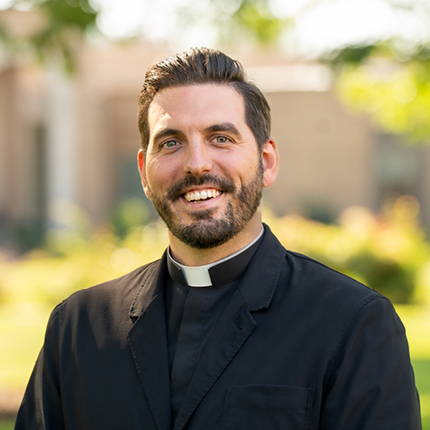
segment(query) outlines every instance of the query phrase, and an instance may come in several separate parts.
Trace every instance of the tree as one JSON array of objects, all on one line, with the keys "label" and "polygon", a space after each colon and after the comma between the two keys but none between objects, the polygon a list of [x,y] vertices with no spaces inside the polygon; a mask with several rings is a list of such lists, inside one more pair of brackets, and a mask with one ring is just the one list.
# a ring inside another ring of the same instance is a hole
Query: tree
[{"label": "tree", "polygon": [[31,13],[38,14],[43,25],[37,26],[34,31],[23,35],[16,35],[5,22],[0,23],[0,39],[5,47],[15,54],[30,50],[42,61],[46,60],[48,56],[54,53],[62,56],[66,69],[71,72],[74,67],[74,41],[80,37],[89,29],[95,26],[97,13],[91,6],[88,0],[14,0],[11,9],[22,9],[23,7]]},{"label": "tree", "polygon": [[[321,59],[332,67],[337,78],[336,83],[336,89],[340,97],[350,106],[357,110],[368,114],[377,125],[387,132],[402,135],[407,143],[414,144],[430,143],[430,33],[425,38],[419,41],[406,37],[394,37],[368,44],[348,46],[337,49],[325,55]],[[394,8],[404,10],[420,19],[428,29],[430,22],[430,2],[411,0],[388,0]]]},{"label": "tree", "polygon": [[369,114],[373,121],[384,130],[391,133],[403,135],[408,143],[430,143],[430,47],[423,45],[418,47],[405,58],[396,48],[394,41],[387,41],[374,45],[347,47],[339,50],[323,60],[333,67],[337,76],[336,89],[341,98],[349,105],[357,110]]},{"label": "tree", "polygon": [[[240,35],[253,38],[259,44],[266,47],[272,45],[277,42],[285,27],[292,23],[292,21],[279,18],[275,16],[270,7],[268,0],[242,0],[236,3],[237,7],[230,16],[224,17],[224,21],[229,20],[230,24],[227,28],[231,30],[227,33],[227,37],[231,40]],[[213,4],[220,4],[225,3],[225,0],[213,0]],[[218,31],[222,34],[222,28]],[[223,29],[227,26],[223,25]]]}]

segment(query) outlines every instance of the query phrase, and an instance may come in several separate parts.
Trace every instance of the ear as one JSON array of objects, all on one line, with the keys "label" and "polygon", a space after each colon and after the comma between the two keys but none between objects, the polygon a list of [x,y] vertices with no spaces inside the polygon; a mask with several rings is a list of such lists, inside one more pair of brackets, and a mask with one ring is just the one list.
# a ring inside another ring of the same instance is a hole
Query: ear
[{"label": "ear", "polygon": [[137,156],[138,165],[138,169],[140,174],[142,186],[145,193],[148,198],[151,199],[151,195],[147,180],[146,173],[145,153],[143,149],[138,150],[138,158]]},{"label": "ear", "polygon": [[263,179],[263,186],[266,188],[271,186],[275,180],[277,175],[279,162],[279,157],[275,140],[273,138],[269,138],[266,142],[263,148],[262,153],[262,160],[264,172]]}]

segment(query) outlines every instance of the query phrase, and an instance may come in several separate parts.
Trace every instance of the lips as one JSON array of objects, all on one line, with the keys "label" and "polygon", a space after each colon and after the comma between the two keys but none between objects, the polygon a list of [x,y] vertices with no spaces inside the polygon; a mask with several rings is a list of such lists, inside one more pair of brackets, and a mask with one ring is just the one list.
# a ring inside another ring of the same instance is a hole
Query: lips
[{"label": "lips", "polygon": [[[217,197],[222,193],[228,193],[233,194],[236,189],[234,182],[232,180],[225,178],[221,178],[217,176],[208,174],[204,174],[204,175],[197,177],[189,175],[182,180],[172,185],[167,192],[166,196],[167,200],[173,203],[181,198],[185,198],[185,200],[195,202]],[[204,192],[206,192],[206,196],[205,196]],[[198,190],[194,188],[199,188]]]},{"label": "lips", "polygon": [[189,202],[204,201],[218,196],[222,193],[220,191],[216,189],[210,188],[211,189],[198,190],[190,191],[184,194],[184,198]]}]

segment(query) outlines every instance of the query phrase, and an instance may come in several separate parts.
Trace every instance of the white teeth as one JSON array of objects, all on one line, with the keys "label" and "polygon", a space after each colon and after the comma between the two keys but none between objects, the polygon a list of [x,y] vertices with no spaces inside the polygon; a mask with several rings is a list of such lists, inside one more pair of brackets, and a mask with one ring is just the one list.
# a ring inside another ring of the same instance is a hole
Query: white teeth
[{"label": "white teeth", "polygon": [[183,196],[188,202],[195,201],[205,200],[209,198],[214,198],[220,195],[221,192],[217,190],[213,189],[209,189],[209,190],[196,191],[187,193]]}]

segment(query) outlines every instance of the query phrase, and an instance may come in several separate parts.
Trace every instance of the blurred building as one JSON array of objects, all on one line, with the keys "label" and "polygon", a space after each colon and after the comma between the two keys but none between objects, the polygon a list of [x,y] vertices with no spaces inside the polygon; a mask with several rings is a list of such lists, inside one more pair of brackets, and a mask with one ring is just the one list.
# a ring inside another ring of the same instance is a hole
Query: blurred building
[{"label": "blurred building", "polygon": [[[54,60],[42,68],[28,60],[13,58],[0,52],[0,244],[6,243],[18,232],[37,234],[69,214],[50,211],[57,201],[69,201],[82,208],[94,223],[102,222],[123,199],[139,196],[144,200],[136,165],[136,156],[140,143],[137,125],[137,98],[147,66],[173,53],[164,46],[150,45],[139,42],[124,44],[87,44],[80,46],[76,74],[67,76]],[[344,209],[352,205],[361,205],[377,212],[383,197],[390,193],[411,194],[420,201],[422,220],[430,226],[430,148],[404,146],[399,137],[386,135],[375,129],[366,117],[350,112],[342,105],[333,92],[330,72],[323,66],[298,60],[292,61],[279,55],[243,52],[228,52],[244,64],[250,77],[263,89],[272,107],[273,135],[278,143],[281,160],[281,166],[277,182],[265,193],[265,202],[278,214],[297,212],[322,220],[332,220]]]}]

